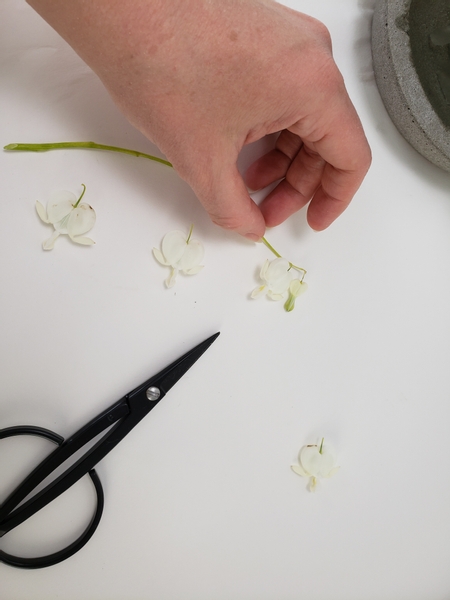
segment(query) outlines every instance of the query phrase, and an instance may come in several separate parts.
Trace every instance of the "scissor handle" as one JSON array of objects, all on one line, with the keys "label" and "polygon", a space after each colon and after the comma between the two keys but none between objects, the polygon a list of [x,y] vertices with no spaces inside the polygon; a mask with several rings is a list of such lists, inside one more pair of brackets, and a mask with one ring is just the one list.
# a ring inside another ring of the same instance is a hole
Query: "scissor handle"
[{"label": "scissor handle", "polygon": [[[82,534],[73,542],[65,548],[54,553],[44,556],[27,558],[15,556],[7,553],[0,550],[0,561],[11,566],[22,568],[33,569],[48,567],[63,561],[76,553],[87,543],[94,533],[98,525],[102,515],[104,504],[104,495],[101,483],[95,469],[91,469],[88,473],[93,483],[97,496],[97,505],[93,516],[88,526]],[[29,426],[18,426],[7,428],[0,430],[0,439],[21,435],[32,435],[45,438],[60,446],[64,442],[64,438],[53,432],[44,428]]]}]

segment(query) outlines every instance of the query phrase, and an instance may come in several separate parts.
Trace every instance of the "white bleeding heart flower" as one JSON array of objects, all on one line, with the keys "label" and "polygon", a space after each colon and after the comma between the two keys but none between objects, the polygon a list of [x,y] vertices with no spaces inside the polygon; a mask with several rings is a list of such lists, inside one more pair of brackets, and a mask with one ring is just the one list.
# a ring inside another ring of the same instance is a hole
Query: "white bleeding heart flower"
[{"label": "white bleeding heart flower", "polygon": [[251,298],[257,298],[263,295],[267,295],[271,300],[281,300],[285,295],[289,288],[293,276],[291,264],[285,259],[280,257],[270,261],[267,259],[263,265],[260,272],[260,277],[262,285],[254,289],[251,294]]},{"label": "white bleeding heart flower", "polygon": [[324,444],[323,437],[320,446],[316,444],[304,446],[299,453],[299,464],[291,465],[291,469],[300,476],[310,479],[309,486],[310,491],[315,492],[319,478],[329,478],[336,474],[341,467],[336,466],[336,456],[333,448],[328,444]]},{"label": "white bleeding heart flower", "polygon": [[171,269],[169,277],[165,280],[166,287],[170,288],[175,284],[176,278],[179,272],[189,275],[197,274],[204,266],[200,264],[204,256],[204,248],[202,242],[192,238],[193,225],[190,230],[187,236],[183,232],[175,230],[166,234],[162,240],[161,249],[153,248],[153,253],[157,261],[164,266],[168,266]]},{"label": "white bleeding heart flower", "polygon": [[90,205],[80,202],[87,188],[82,184],[84,189],[81,195],[78,199],[71,191],[60,191],[52,194],[47,204],[47,210],[38,200],[36,203],[36,210],[41,220],[45,223],[53,225],[54,229],[52,236],[43,242],[43,250],[49,250],[53,249],[56,239],[61,235],[68,235],[72,241],[82,245],[93,245],[95,242],[91,239],[83,235],[92,229],[95,223],[96,217],[94,209]]}]

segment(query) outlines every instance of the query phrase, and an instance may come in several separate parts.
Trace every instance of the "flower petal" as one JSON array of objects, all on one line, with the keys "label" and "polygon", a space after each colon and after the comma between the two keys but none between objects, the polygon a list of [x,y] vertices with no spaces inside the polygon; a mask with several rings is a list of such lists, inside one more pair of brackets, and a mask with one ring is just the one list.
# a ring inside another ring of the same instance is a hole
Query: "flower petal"
[{"label": "flower petal", "polygon": [[[265,273],[263,279],[274,294],[286,294],[293,276],[292,270],[288,261],[282,258],[276,258],[269,263],[265,269]],[[261,276],[264,274],[261,270]]]},{"label": "flower petal", "polygon": [[294,279],[290,282],[289,289],[290,293],[296,298],[301,294],[306,291],[307,287],[307,284],[303,282],[298,279]]},{"label": "flower petal", "polygon": [[327,475],[324,475],[324,477],[329,478],[333,477],[340,469],[340,466],[336,466],[338,467],[334,467]]},{"label": "flower petal", "polygon": [[336,457],[333,449],[328,445],[323,444],[322,451],[321,455],[322,459],[320,471],[320,476],[327,477],[336,464]]},{"label": "flower petal", "polygon": [[73,210],[73,207],[77,200],[76,196],[72,192],[66,191],[61,191],[52,194],[47,204],[47,211],[48,221],[53,224],[59,222]]},{"label": "flower petal", "polygon": [[313,476],[319,475],[321,469],[322,463],[322,455],[319,453],[319,449],[317,445],[309,445],[303,447],[300,452],[300,463],[304,470],[311,474]]},{"label": "flower petal", "polygon": [[176,268],[172,268],[169,277],[166,279],[165,284],[167,288],[170,288],[174,286],[176,279],[177,274],[178,276],[178,269]]},{"label": "flower petal", "polygon": [[82,245],[95,245],[95,243],[91,238],[79,236],[76,237],[70,236],[70,238],[72,241]]},{"label": "flower petal", "polygon": [[251,294],[251,298],[255,299],[262,296],[267,290],[266,286],[265,285],[261,285],[263,286],[258,287],[253,290]]},{"label": "flower petal", "polygon": [[94,210],[89,204],[82,203],[73,210],[70,215],[67,224],[67,232],[71,238],[85,233],[91,230],[95,223],[96,219],[96,215]]},{"label": "flower petal", "polygon": [[190,269],[199,265],[204,257],[204,248],[202,243],[196,240],[191,239],[189,243],[185,245],[185,249],[181,257],[178,262],[178,266],[181,271],[185,272]]},{"label": "flower petal", "polygon": [[289,289],[289,287],[292,276],[291,272],[286,272],[282,277],[277,280],[270,280],[269,284],[273,292],[278,294],[282,294],[282,295],[286,294]]},{"label": "flower petal", "polygon": [[297,465],[291,465],[291,469],[297,474],[303,477],[310,477],[310,474],[305,471],[301,465],[295,464]]},{"label": "flower petal", "polygon": [[46,250],[52,250],[54,246],[55,240],[59,237],[60,233],[56,231],[54,231],[51,237],[44,241],[43,244],[43,249]]},{"label": "flower petal", "polygon": [[266,276],[267,270],[270,264],[270,262],[267,258],[263,265],[260,272],[260,277],[262,281],[266,281]]},{"label": "flower petal", "polygon": [[162,240],[161,249],[167,263],[172,266],[179,262],[187,248],[186,239],[186,234],[180,231],[175,230],[167,233]]},{"label": "flower petal", "polygon": [[41,220],[45,223],[49,223],[46,210],[44,206],[38,201],[36,201],[36,210]]},{"label": "flower petal", "polygon": [[198,265],[198,266],[190,268],[190,269],[182,271],[184,272],[184,273],[188,275],[192,275],[196,274],[201,271],[204,267],[203,265]]},{"label": "flower petal", "polygon": [[284,310],[285,308],[286,312],[291,312],[295,307],[295,296],[291,293],[289,291],[289,296],[284,305]]},{"label": "flower petal", "polygon": [[309,489],[311,492],[315,492],[317,487],[318,481],[318,479],[314,476],[312,476],[309,485]]},{"label": "flower petal", "polygon": [[153,250],[153,254],[156,260],[161,264],[165,266],[170,266],[169,263],[167,263],[161,251],[158,249],[154,247]]},{"label": "flower petal", "polygon": [[274,294],[272,290],[268,290],[267,295],[271,300],[278,301],[283,299],[283,294],[275,293]]},{"label": "flower petal", "polygon": [[266,279],[269,281],[276,281],[283,277],[289,271],[290,267],[290,263],[286,259],[282,258],[277,258],[272,260],[268,266],[266,273]]}]

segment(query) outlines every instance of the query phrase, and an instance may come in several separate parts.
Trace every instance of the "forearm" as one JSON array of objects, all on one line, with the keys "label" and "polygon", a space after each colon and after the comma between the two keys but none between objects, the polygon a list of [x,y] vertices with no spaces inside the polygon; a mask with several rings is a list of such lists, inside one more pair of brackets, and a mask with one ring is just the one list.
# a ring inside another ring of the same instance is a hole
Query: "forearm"
[{"label": "forearm", "polygon": [[[247,20],[238,16],[239,9],[253,5],[255,0],[240,2],[221,0],[26,0],[30,5],[59,33],[100,78],[115,101],[131,122],[159,145],[158,122],[166,119],[166,112],[176,118],[183,115],[182,107],[178,106],[175,113],[171,109],[171,102],[174,97],[192,104],[194,95],[210,95],[217,81],[217,72],[230,71],[229,78],[234,78],[237,66],[244,81],[246,76],[246,63],[241,54],[242,40],[250,39]],[[231,28],[240,39],[237,45],[228,32]],[[215,99],[217,112],[220,95]],[[151,118],[151,128],[147,121]],[[261,56],[262,66],[265,59]]]},{"label": "forearm", "polygon": [[143,44],[147,45],[147,54],[151,54],[161,42],[170,24],[167,8],[170,3],[174,11],[178,8],[175,4],[183,4],[183,0],[111,0],[27,0],[28,4],[33,8],[61,35],[89,66],[101,75],[108,64],[115,69],[119,63],[128,62],[134,55],[140,55],[143,50]]}]

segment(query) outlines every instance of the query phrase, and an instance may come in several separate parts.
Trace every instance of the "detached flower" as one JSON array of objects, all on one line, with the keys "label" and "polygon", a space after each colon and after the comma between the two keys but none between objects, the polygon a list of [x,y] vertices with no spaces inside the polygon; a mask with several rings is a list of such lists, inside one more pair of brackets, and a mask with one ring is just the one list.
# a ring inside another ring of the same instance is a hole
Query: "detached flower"
[{"label": "detached flower", "polygon": [[[267,295],[271,300],[279,300],[288,297],[284,305],[285,310],[290,313],[294,308],[296,298],[307,289],[307,284],[303,281],[306,274],[306,270],[293,264],[282,257],[264,237],[260,239],[266,246],[277,258],[271,261],[266,260],[260,272],[261,285],[253,290],[251,294],[251,298],[257,298],[263,295]],[[300,272],[302,275],[300,279],[294,279],[294,272]]]},{"label": "detached flower", "polygon": [[57,192],[53,194],[47,204],[47,211],[40,202],[36,201],[36,210],[41,220],[45,223],[53,225],[55,230],[51,237],[44,241],[43,246],[44,251],[53,249],[56,239],[63,234],[67,234],[73,242],[84,245],[92,245],[96,242],[82,235],[91,230],[95,223],[96,217],[95,211],[90,205],[80,202],[86,190],[86,186],[82,184],[84,189],[81,195],[78,199],[72,192],[66,191]]},{"label": "detached flower", "polygon": [[260,278],[262,281],[262,285],[254,289],[251,294],[251,298],[257,298],[263,295],[267,295],[271,300],[281,300],[289,288],[292,279],[291,264],[285,259],[280,257],[270,261],[267,259],[262,268],[260,274]]},{"label": "detached flower", "polygon": [[200,264],[204,256],[204,248],[201,242],[192,238],[193,225],[192,225],[187,236],[182,231],[172,231],[166,234],[162,240],[161,249],[153,248],[153,253],[157,261],[164,266],[170,267],[171,271],[169,276],[165,282],[166,287],[170,288],[175,284],[176,276],[181,272],[188,275],[192,275],[198,273],[204,266]]},{"label": "detached flower", "polygon": [[317,486],[319,477],[325,478],[329,478],[336,474],[340,467],[336,465],[336,459],[334,451],[330,446],[324,444],[324,439],[323,437],[319,448],[318,444],[304,446],[299,453],[299,464],[295,465],[291,465],[291,469],[300,476],[310,478],[309,487],[310,491],[314,492]]},{"label": "detached flower", "polygon": [[287,312],[289,312],[293,310],[295,306],[295,301],[298,296],[307,290],[307,284],[299,279],[295,279],[290,282],[289,288],[289,296],[285,303],[284,307]]}]

